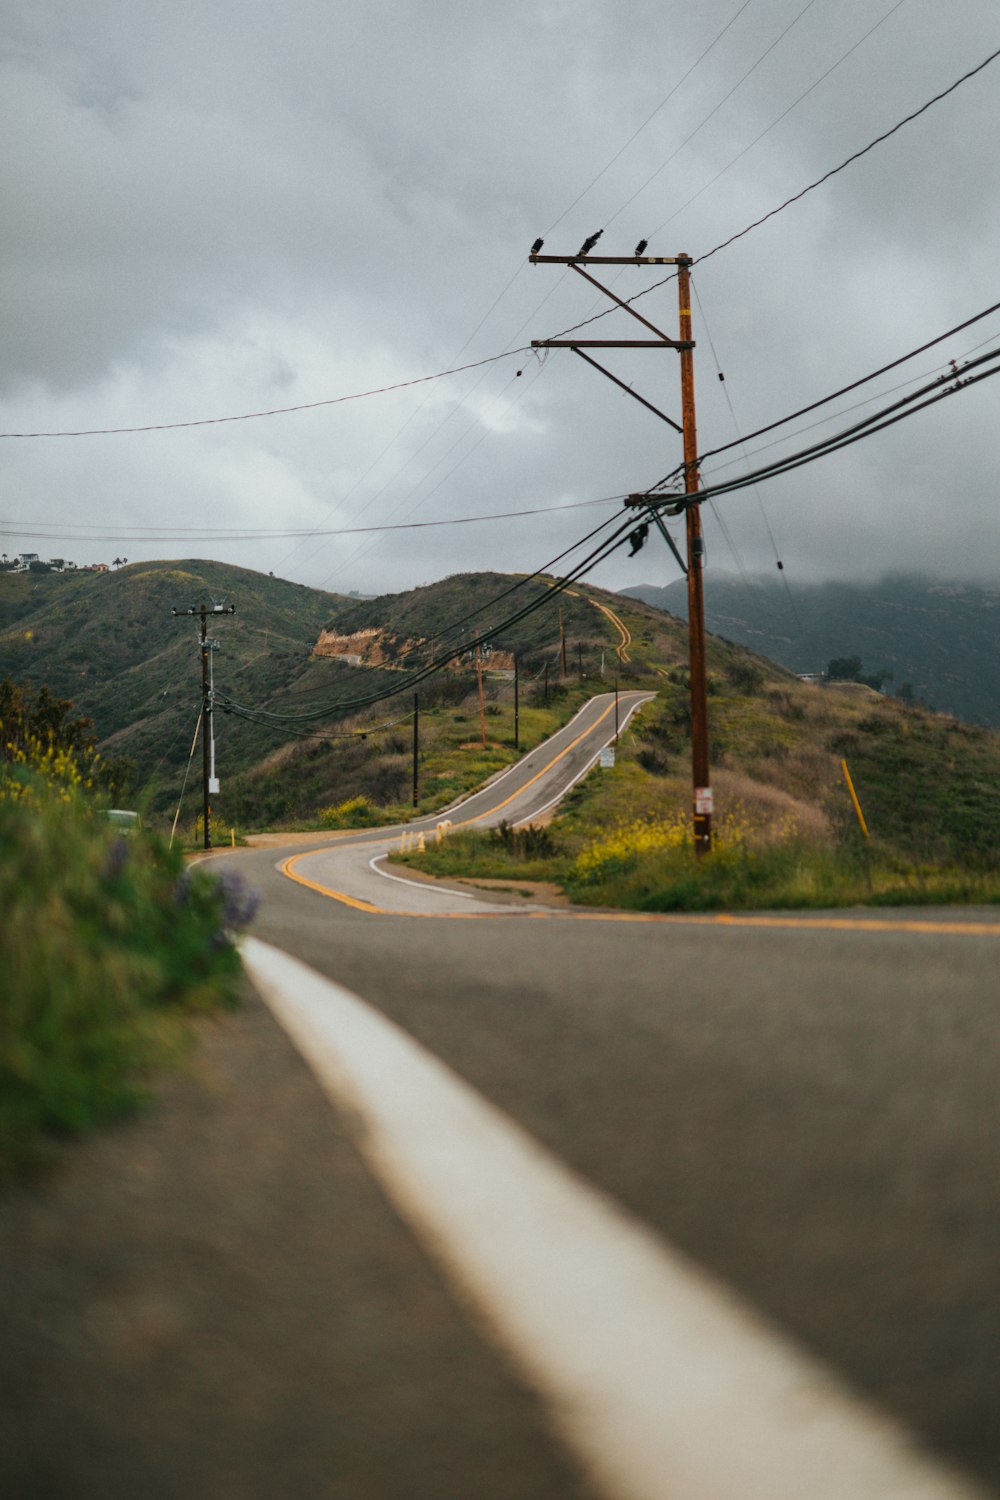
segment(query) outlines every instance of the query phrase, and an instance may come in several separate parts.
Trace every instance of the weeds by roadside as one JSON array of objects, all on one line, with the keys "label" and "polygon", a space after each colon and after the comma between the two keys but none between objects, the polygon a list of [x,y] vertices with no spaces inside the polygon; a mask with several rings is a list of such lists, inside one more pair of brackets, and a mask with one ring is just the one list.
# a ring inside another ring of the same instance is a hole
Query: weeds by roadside
[{"label": "weeds by roadside", "polygon": [[237,878],[184,867],[181,855],[150,835],[122,836],[83,798],[53,795],[39,776],[31,796],[0,797],[0,901],[5,917],[0,947],[3,978],[0,1006],[0,1179],[39,1159],[46,1136],[77,1134],[130,1111],[145,1098],[153,1070],[175,1058],[184,1044],[184,1017],[232,1000],[240,962],[229,935],[252,917],[255,899]]}]

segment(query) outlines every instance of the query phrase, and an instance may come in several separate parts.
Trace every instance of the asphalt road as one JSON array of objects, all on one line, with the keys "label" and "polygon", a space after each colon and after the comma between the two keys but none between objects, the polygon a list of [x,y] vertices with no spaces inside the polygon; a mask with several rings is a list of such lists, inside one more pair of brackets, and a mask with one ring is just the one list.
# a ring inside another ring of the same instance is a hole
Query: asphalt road
[{"label": "asphalt road", "polygon": [[[288,851],[256,849],[227,856],[264,896],[254,933],[367,999],[570,1167],[744,1297],[937,1452],[1000,1493],[1000,1175],[997,1170],[1000,923],[992,911],[853,912],[726,921],[493,908],[493,903],[445,900],[405,915],[384,915],[349,901],[350,857],[308,855],[296,864],[317,890],[280,872]],[[357,1411],[358,1441],[325,1442],[297,1362],[283,1402],[302,1401],[301,1439],[330,1478],[326,1490],[307,1467],[285,1494],[365,1496],[589,1495],[588,1484],[546,1433],[545,1411],[463,1311],[463,1301],[383,1202],[351,1151],[351,1121],[330,1110],[337,1147],[324,1140],[316,1087],[269,1019],[253,1011],[254,1042],[242,1059],[243,1093],[254,1093],[252,1144],[272,1161],[276,1237],[314,1278],[317,1251],[329,1238],[336,1295],[313,1292],[305,1320],[331,1318],[344,1340],[332,1362],[331,1422]],[[514,778],[495,788],[474,811],[517,819]],[[393,910],[398,892],[367,869],[366,904]],[[345,1177],[350,1184],[349,1214],[322,1219]],[[380,1402],[389,1430],[390,1459],[371,1435]],[[275,1418],[253,1379],[258,1422]],[[223,1401],[219,1420],[237,1436],[244,1430]],[[550,758],[538,754],[517,778],[526,783]],[[277,1186],[286,1171],[297,1186],[293,1205]],[[302,1341],[303,1310],[296,1301],[295,1337]],[[204,1191],[201,1212],[211,1222],[211,1192]],[[246,1481],[233,1494],[267,1494]]]}]

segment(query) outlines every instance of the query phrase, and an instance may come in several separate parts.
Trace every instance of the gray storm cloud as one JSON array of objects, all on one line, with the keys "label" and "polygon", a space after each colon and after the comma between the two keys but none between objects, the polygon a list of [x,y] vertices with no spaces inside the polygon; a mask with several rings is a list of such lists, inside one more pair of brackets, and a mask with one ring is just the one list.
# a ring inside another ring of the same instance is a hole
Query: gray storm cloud
[{"label": "gray storm cloud", "polygon": [[[4,546],[90,558],[129,556],[213,555],[339,589],[395,590],[466,568],[533,569],[581,535],[605,512],[561,510],[513,522],[371,536],[251,539],[253,530],[319,530],[572,504],[645,487],[678,461],[676,436],[565,350],[538,357],[523,346],[593,314],[601,305],[572,274],[525,264],[534,237],[565,253],[603,226],[602,250],[625,252],[648,236],[652,253],[701,255],[872,139],[1000,46],[995,5],[851,0],[833,7],[794,0],[677,4],[375,4],[362,7],[209,3],[138,9],[108,0],[81,7],[42,1],[3,9],[0,389],[4,431],[58,431],[194,420],[344,396],[520,349],[513,356],[432,384],[265,420],[147,434],[4,441]],[[695,270],[699,428],[703,447],[717,446],[849,381],[997,300],[999,62],[841,175]],[[722,501],[706,517],[712,567],[774,568],[773,534],[791,581],[907,568],[994,577],[1000,552],[993,494],[996,386],[989,382],[841,455]],[[677,411],[677,369],[669,352],[607,355],[616,370],[667,411]],[[997,316],[855,398],[886,390],[1000,334]],[[671,327],[677,300],[669,284],[642,304]],[[639,580],[621,554],[596,576],[611,587]],[[630,297],[650,276],[630,269],[614,285]],[[42,526],[52,547],[19,534]],[[200,544],[208,525],[230,535]]]}]

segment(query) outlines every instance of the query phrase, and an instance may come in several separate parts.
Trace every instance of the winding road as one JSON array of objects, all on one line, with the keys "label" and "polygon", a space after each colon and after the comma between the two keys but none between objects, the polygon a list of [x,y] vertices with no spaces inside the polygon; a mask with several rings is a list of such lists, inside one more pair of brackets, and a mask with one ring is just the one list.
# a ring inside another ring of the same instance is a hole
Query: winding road
[{"label": "winding road", "polygon": [[[236,858],[266,895],[247,965],[340,1109],[356,1120],[368,1164],[415,1234],[544,1402],[560,1438],[600,1493],[612,1496],[950,1495],[973,1493],[945,1471],[908,1470],[911,1437],[996,1486],[1000,1481],[1000,1293],[1000,1214],[997,971],[1000,925],[993,911],[899,911],[661,917],[504,904],[481,894],[411,882],[380,863],[398,829],[281,856],[255,851]],[[518,1273],[513,1292],[475,1239],[411,1143],[424,1137],[431,1162],[487,1130],[470,1115],[443,1107],[445,1142],[428,1123],[438,1110],[392,1051],[401,1036],[526,1138],[551,1166],[593,1195],[578,1237],[599,1246],[597,1263],[576,1265],[551,1216],[516,1165],[494,1183],[489,1152],[456,1168],[463,1202],[482,1173],[491,1188],[474,1200]],[[562,734],[449,814],[455,825],[537,817],[593,760],[609,734],[609,700],[595,699]],[[614,1271],[619,1263],[642,1285],[655,1273],[633,1266],[634,1239],[653,1232],[660,1276],[678,1276],[677,1304],[634,1300]],[[677,1325],[708,1326],[733,1297],[737,1327],[709,1338],[704,1370]],[[298,1006],[300,979],[274,949],[335,984]],[[538,1222],[530,1244],[507,1245],[494,1218],[523,1227],[521,1194]],[[800,1442],[809,1412],[838,1435],[829,1449]],[[889,1420],[891,1458],[871,1456],[871,1425]],[[588,1287],[555,1316],[562,1280]],[[383,1102],[409,1098],[409,1113],[386,1123]],[[646,1350],[638,1330],[665,1327],[674,1331]],[[836,1394],[831,1412],[808,1394],[830,1383]],[[604,1297],[612,1308],[610,1328],[593,1328]],[[775,1384],[758,1366],[789,1358]],[[361,1031],[360,1063],[340,1039]],[[536,1265],[553,1271],[529,1297]],[[597,1349],[607,1382],[590,1380]],[[381,1058],[384,1017],[393,1061]],[[337,1009],[336,1034],[317,1037]],[[594,1339],[575,1349],[574,1325]],[[763,1346],[746,1334],[763,1320]],[[640,703],[622,695],[622,719]]]},{"label": "winding road", "polygon": [[[11,1494],[166,1500],[179,1493],[264,1500],[860,1500],[964,1500],[1000,1492],[1000,1089],[1000,919],[990,908],[665,916],[575,909],[503,892],[412,880],[383,864],[400,828],[215,854],[259,888],[263,900],[243,957],[259,998],[204,1033],[195,1082],[146,1120],[96,1141],[53,1198],[13,1203],[0,1236],[0,1297],[6,1285],[0,1480]],[[588,768],[614,733],[614,698],[603,694],[552,740],[447,814],[454,826],[537,819]],[[647,695],[621,695],[622,725]]]}]

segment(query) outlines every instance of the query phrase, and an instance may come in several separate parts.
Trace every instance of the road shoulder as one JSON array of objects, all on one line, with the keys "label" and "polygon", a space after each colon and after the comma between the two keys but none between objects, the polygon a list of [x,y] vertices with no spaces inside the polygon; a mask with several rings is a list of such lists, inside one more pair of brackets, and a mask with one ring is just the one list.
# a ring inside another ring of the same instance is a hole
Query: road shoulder
[{"label": "road shoulder", "polygon": [[345,1126],[249,985],[240,1011],[200,1023],[188,1066],[163,1084],[149,1113],[63,1151],[47,1181],[7,1195],[0,1221],[0,1493],[23,1496],[73,1495],[75,1500],[170,1500],[179,1495],[355,1500],[361,1493],[410,1500],[462,1494],[492,1497],[585,1497],[589,1492],[548,1437],[537,1402],[480,1341],[361,1163]]}]

